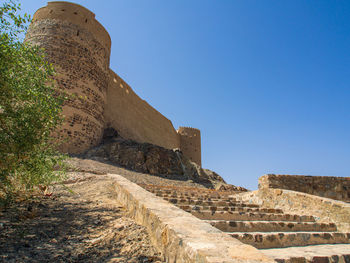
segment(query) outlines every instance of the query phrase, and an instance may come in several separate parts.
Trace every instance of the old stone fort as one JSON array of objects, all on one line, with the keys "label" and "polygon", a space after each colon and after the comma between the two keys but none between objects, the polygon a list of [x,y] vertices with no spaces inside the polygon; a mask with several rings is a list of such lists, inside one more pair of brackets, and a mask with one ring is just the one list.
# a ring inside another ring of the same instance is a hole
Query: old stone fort
[{"label": "old stone fort", "polygon": [[[215,263],[242,262],[251,263],[261,262],[300,263],[343,263],[350,262],[350,177],[336,177],[268,174],[259,178],[259,190],[251,191],[224,189],[214,189],[184,184],[177,179],[170,186],[154,176],[152,183],[139,182],[134,178],[104,172],[93,175],[98,178],[105,176],[112,180],[115,199],[127,209],[135,220],[146,227],[152,242],[161,252],[165,262],[198,262]],[[55,78],[60,89],[76,95],[68,100],[64,106],[65,123],[58,131],[58,138],[69,138],[62,146],[61,150],[69,153],[81,153],[101,143],[105,128],[114,128],[124,138],[140,142],[146,142],[170,149],[178,148],[191,160],[201,165],[201,147],[200,130],[181,126],[176,132],[170,121],[146,102],[137,96],[125,81],[109,68],[111,40],[109,35],[101,24],[96,20],[94,14],[80,5],[66,2],[49,2],[47,6],[39,9],[35,14],[26,36],[26,40],[45,48],[49,60],[55,67],[57,74]]]},{"label": "old stone fort", "polygon": [[125,139],[130,139],[140,142],[147,142],[170,149],[179,149],[191,160],[201,165],[201,146],[200,131],[194,128],[184,127],[175,130],[170,120],[164,116],[137,95],[125,81],[109,67],[111,48],[111,40],[107,31],[95,18],[95,14],[80,5],[67,2],[49,2],[47,6],[39,9],[34,15],[25,40],[45,48],[49,61],[54,65],[57,74],[55,78],[60,89],[72,94],[78,95],[66,102],[63,108],[63,114],[65,118],[65,122],[58,132],[58,137],[65,140],[60,150],[69,153],[81,153],[94,146],[98,145],[101,141],[104,129],[112,127]]}]

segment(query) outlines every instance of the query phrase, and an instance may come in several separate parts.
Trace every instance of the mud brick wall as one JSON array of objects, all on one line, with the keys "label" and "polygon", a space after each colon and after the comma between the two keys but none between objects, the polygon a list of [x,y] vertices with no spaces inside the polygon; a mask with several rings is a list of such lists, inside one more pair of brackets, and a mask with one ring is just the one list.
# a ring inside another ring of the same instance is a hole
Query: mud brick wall
[{"label": "mud brick wall", "polygon": [[95,14],[80,5],[60,1],[58,2],[49,2],[47,6],[39,9],[34,15],[32,22],[26,35],[26,41],[44,48],[49,62],[53,64],[57,74],[54,78],[60,91],[73,94],[63,107],[64,123],[53,135],[61,142],[60,151],[70,153],[81,153],[100,143],[105,128],[112,127],[118,131],[120,135],[126,139],[132,139],[138,142],[147,142],[170,149],[179,148],[191,159],[199,164],[201,163],[200,144],[200,131],[195,129],[182,128],[178,134],[170,121],[146,102],[136,95],[127,83],[109,68],[111,42],[109,34],[95,18]]},{"label": "mud brick wall", "polygon": [[47,6],[38,10],[35,14],[26,36],[26,40],[45,49],[49,62],[54,65],[56,73],[55,79],[60,89],[74,96],[64,103],[63,114],[66,120],[55,136],[64,142],[60,147],[61,152],[80,153],[96,145],[100,142],[105,124],[104,119],[104,113],[106,101],[106,94],[108,85],[110,49],[111,43],[109,35],[105,30],[94,18],[94,14],[79,5],[62,2],[50,2]]},{"label": "mud brick wall", "polygon": [[110,75],[105,118],[108,125],[116,129],[122,137],[140,142],[146,142],[158,145],[169,149],[180,148],[179,137],[170,120],[165,117],[137,95],[126,82],[121,79],[118,75],[111,70]]},{"label": "mud brick wall", "polygon": [[272,188],[291,190],[310,194],[333,199],[348,202],[350,202],[350,177],[340,177],[318,176],[285,175],[268,174],[263,176],[259,178],[259,189]]},{"label": "mud brick wall", "polygon": [[179,127],[178,131],[177,131],[180,137],[180,148],[184,155],[194,162],[201,166],[201,141],[200,130],[194,128],[186,127]]}]

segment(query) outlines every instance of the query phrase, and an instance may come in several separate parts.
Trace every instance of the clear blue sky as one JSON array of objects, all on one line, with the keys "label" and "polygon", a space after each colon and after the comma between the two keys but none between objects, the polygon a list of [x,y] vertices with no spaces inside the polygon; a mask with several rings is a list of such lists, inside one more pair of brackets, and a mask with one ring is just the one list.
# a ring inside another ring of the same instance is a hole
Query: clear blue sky
[{"label": "clear blue sky", "polygon": [[[350,0],[313,1],[301,0],[278,1],[190,0],[125,0],[105,1],[79,0],[75,2],[93,11],[100,22],[108,31],[112,39],[111,68],[129,83],[135,92],[171,120],[175,126],[189,126],[199,128],[202,133],[202,154],[203,166],[219,173],[229,183],[256,190],[258,177],[267,173],[307,174],[311,175],[350,176]],[[40,7],[46,5],[46,1],[32,0],[21,3],[23,10],[32,14]]]}]

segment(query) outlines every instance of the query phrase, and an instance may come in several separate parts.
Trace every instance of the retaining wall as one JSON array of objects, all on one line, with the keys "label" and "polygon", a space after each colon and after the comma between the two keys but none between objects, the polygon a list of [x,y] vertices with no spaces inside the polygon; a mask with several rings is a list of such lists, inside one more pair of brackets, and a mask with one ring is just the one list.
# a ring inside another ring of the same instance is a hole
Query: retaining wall
[{"label": "retaining wall", "polygon": [[115,179],[115,195],[118,201],[130,211],[130,215],[139,223],[147,227],[152,242],[162,253],[166,261],[171,263],[192,262],[208,263],[251,262],[275,262],[263,254],[252,246],[244,244],[219,230],[188,213],[165,201],[119,175],[111,174],[107,175]]},{"label": "retaining wall", "polygon": [[310,194],[342,201],[350,202],[350,177],[341,177],[319,176],[286,175],[267,174],[259,178],[259,189],[268,188],[273,188],[291,190]]}]

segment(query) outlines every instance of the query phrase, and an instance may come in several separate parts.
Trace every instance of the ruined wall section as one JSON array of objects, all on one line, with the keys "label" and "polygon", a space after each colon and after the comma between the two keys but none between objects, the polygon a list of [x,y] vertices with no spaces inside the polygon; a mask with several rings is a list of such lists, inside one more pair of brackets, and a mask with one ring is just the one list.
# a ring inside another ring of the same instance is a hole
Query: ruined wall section
[{"label": "ruined wall section", "polygon": [[342,201],[346,202],[350,202],[350,177],[342,177],[320,176],[313,176],[291,175],[284,175],[268,174],[259,178],[259,189],[264,189],[273,188],[291,190],[310,194]]},{"label": "ruined wall section", "polygon": [[104,114],[109,76],[109,65],[111,41],[107,31],[96,21],[92,12],[79,5],[66,2],[50,2],[47,6],[40,9],[34,14],[33,19],[26,36],[26,41],[44,48],[50,63],[54,64],[57,75],[55,77],[60,89],[76,96],[68,100],[63,107],[64,123],[59,129],[56,135],[59,139],[67,140],[60,147],[61,152],[80,153],[100,143],[105,124],[104,119]]},{"label": "ruined wall section", "polygon": [[180,148],[183,154],[191,160],[201,166],[201,141],[200,130],[198,129],[187,127],[179,127],[178,131],[180,142]]},{"label": "ruined wall section", "polygon": [[105,115],[107,126],[112,127],[117,130],[122,137],[140,142],[147,142],[170,149],[176,148],[180,148],[179,137],[170,120],[165,117],[145,101],[140,98],[130,87],[127,83],[120,78],[117,74],[110,70],[110,75],[106,108]]}]

